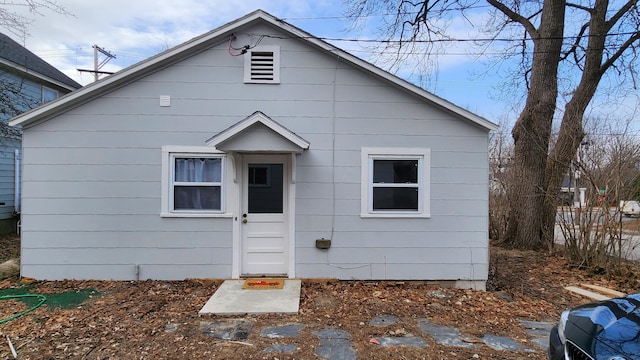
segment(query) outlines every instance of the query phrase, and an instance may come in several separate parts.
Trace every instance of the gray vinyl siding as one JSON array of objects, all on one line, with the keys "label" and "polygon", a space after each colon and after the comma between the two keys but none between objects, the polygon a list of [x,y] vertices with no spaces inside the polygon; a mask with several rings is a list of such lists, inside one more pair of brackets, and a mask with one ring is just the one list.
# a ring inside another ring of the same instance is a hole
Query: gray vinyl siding
[{"label": "gray vinyl siding", "polygon": [[[487,280],[488,263],[488,131],[403,90],[295,39],[263,38],[261,45],[281,46],[281,84],[243,84],[243,57],[228,57],[226,43],[175,64],[27,130],[24,139],[22,275],[42,279],[84,278],[143,279],[182,279],[192,277],[228,278],[232,270],[232,218],[160,218],[162,145],[204,146],[206,140],[259,110],[312,144],[296,160],[295,267],[297,278],[334,277],[345,279]],[[423,147],[431,149],[430,218],[412,219],[360,218],[361,154],[362,147]],[[315,249],[315,239],[330,238],[333,244],[329,250]],[[159,107],[159,95],[171,95],[171,107]],[[248,32],[273,33],[275,29],[258,27]]]}]

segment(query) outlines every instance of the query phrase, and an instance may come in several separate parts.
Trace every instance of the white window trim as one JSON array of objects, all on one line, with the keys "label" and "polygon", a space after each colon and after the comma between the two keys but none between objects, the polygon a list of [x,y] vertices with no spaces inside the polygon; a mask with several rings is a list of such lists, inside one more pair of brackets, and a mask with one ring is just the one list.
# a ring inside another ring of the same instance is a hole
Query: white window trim
[{"label": "white window trim", "polygon": [[[180,146],[166,145],[162,147],[162,167],[161,190],[161,217],[199,218],[232,217],[232,214],[226,213],[226,189],[229,183],[226,174],[226,168],[227,158],[224,152],[219,151],[211,147],[189,146]],[[221,211],[203,210],[173,210],[172,202],[173,186],[172,182],[173,170],[173,159],[178,156],[193,157],[203,156],[208,157],[219,156],[222,160]]]},{"label": "white window trim", "polygon": [[[280,84],[280,46],[258,46],[247,51],[244,55],[244,83],[269,84]],[[251,54],[254,52],[273,52],[273,80],[265,80],[253,79],[251,76]]]},{"label": "white window trim", "polygon": [[[365,147],[361,149],[361,218],[430,218],[430,148],[395,148],[373,147]],[[373,160],[379,159],[417,159],[419,162],[419,177],[418,181],[419,201],[419,206],[418,211],[372,211],[373,202],[372,196],[373,188],[372,180],[373,174]]]}]

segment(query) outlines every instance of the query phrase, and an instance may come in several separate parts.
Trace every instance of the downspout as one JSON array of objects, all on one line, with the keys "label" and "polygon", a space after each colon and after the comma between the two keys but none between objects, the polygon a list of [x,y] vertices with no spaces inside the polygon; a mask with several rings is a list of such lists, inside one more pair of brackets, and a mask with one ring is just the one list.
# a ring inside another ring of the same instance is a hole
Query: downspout
[{"label": "downspout", "polygon": [[14,165],[15,169],[14,174],[14,209],[16,213],[21,213],[21,167],[20,150],[16,149],[14,151]]},{"label": "downspout", "polygon": [[16,223],[16,232],[19,236],[21,233],[21,220],[19,215],[21,211],[21,167],[20,150],[15,148],[14,153],[14,213],[19,216]]}]

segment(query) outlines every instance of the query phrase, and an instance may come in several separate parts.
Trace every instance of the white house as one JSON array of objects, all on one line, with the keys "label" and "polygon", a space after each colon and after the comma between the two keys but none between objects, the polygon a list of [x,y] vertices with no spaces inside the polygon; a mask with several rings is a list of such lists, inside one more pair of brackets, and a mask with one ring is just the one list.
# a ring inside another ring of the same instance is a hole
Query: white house
[{"label": "white house", "polygon": [[423,90],[262,11],[259,10],[11,120],[24,128],[23,152],[22,275],[39,279],[151,279],[230,278],[259,275],[311,278],[432,280],[450,286],[484,288],[488,271],[488,135],[497,125]]}]

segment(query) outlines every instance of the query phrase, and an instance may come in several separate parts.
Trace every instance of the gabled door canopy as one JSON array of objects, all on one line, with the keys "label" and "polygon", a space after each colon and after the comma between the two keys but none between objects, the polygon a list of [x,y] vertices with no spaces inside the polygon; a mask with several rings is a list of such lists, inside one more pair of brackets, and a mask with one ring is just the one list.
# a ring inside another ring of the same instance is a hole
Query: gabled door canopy
[{"label": "gabled door canopy", "polygon": [[260,111],[256,111],[251,115],[207,140],[206,144],[214,147],[219,150],[227,152],[231,151],[236,152],[269,152],[300,153],[309,148],[310,143],[285,127],[270,118]]}]

